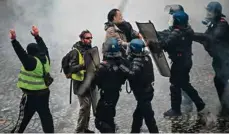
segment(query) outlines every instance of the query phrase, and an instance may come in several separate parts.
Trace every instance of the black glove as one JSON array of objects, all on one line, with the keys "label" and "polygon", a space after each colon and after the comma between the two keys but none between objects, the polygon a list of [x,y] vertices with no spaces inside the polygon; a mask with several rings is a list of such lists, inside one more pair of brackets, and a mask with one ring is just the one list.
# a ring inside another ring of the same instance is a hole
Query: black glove
[{"label": "black glove", "polygon": [[162,49],[161,44],[161,42],[157,41],[148,41],[148,43],[147,43],[149,48],[152,53],[160,53]]}]

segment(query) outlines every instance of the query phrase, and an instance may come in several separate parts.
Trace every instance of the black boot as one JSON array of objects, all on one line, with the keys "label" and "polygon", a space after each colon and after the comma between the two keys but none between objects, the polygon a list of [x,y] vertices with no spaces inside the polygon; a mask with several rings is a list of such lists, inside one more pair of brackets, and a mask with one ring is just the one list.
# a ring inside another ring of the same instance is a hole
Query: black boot
[{"label": "black boot", "polygon": [[174,117],[181,116],[182,115],[180,111],[176,111],[172,109],[168,110],[168,111],[164,113],[164,116],[170,117]]},{"label": "black boot", "polygon": [[95,133],[95,132],[88,129],[85,129],[84,132],[87,133]]},{"label": "black boot", "polygon": [[171,109],[164,113],[164,116],[174,117],[175,116],[179,116],[183,115],[181,113],[181,102],[182,98],[181,95],[181,91],[180,87],[172,84],[170,87],[171,97]]},{"label": "black boot", "polygon": [[205,103],[203,101],[197,105],[197,112],[201,112],[205,107]]}]

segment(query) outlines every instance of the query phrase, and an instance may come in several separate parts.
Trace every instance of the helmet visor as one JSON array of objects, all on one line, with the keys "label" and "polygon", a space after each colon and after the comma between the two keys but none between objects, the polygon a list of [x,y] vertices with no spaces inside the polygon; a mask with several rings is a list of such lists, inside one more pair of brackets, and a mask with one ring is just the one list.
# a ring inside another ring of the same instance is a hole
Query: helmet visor
[{"label": "helmet visor", "polygon": [[181,5],[173,4],[171,5],[169,5],[165,6],[164,11],[169,14],[173,14],[175,12],[179,11],[183,11],[184,10]]}]

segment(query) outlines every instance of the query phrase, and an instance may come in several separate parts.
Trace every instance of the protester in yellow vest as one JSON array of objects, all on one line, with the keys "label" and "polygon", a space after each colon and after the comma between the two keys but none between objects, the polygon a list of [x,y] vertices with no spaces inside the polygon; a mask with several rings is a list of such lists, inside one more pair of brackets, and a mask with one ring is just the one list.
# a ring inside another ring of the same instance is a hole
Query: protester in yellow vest
[{"label": "protester in yellow vest", "polygon": [[[74,92],[78,97],[80,105],[79,116],[76,131],[78,133],[91,133],[94,132],[88,129],[90,116],[91,101],[91,97],[88,89],[86,93],[85,92],[83,96],[79,94],[79,88],[84,81],[85,79],[86,74],[84,60],[83,56],[86,51],[92,48],[91,44],[92,40],[92,34],[87,30],[84,31],[82,31],[79,37],[80,37],[80,41],[76,42],[73,46],[71,51],[63,58],[62,63],[62,67],[64,72],[66,76],[66,78],[71,78],[73,81],[73,86]],[[93,89],[96,87],[93,85],[89,87]]]},{"label": "protester in yellow vest", "polygon": [[49,107],[49,98],[50,94],[49,87],[46,86],[43,76],[44,72],[48,73],[50,70],[50,62],[48,50],[43,40],[39,35],[39,31],[37,27],[33,26],[32,29],[31,34],[34,36],[37,43],[31,43],[27,45],[27,52],[23,49],[19,42],[16,39],[16,33],[14,30],[10,30],[10,34],[11,42],[16,53],[18,57],[22,64],[22,66],[19,74],[18,79],[17,87],[21,89],[23,92],[22,98],[20,104],[20,110],[19,117],[15,126],[11,133],[23,133],[34,113],[37,111],[40,117],[44,133],[54,133],[54,129],[53,120]]}]

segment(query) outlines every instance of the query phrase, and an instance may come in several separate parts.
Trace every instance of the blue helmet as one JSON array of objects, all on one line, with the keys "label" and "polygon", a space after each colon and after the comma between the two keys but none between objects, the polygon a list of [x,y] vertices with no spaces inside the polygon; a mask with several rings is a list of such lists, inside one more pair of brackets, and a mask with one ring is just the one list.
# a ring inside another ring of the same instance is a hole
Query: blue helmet
[{"label": "blue helmet", "polygon": [[105,42],[103,48],[103,52],[105,57],[112,57],[110,58],[115,57],[119,57],[121,56],[120,47],[118,43],[118,40],[117,39],[112,37],[113,38],[108,38]]},{"label": "blue helmet", "polygon": [[179,11],[177,12],[176,12],[172,14],[173,20],[173,25],[185,26],[188,25],[189,18],[188,14],[187,14],[183,11]]},{"label": "blue helmet", "polygon": [[145,47],[145,43],[140,39],[133,39],[132,41],[131,39],[130,46],[130,52],[133,53],[139,53],[143,52],[143,48]]},{"label": "blue helmet", "polygon": [[226,16],[222,14],[222,5],[218,2],[211,2],[207,5],[206,9],[207,11],[215,14],[215,16],[225,17]]}]

